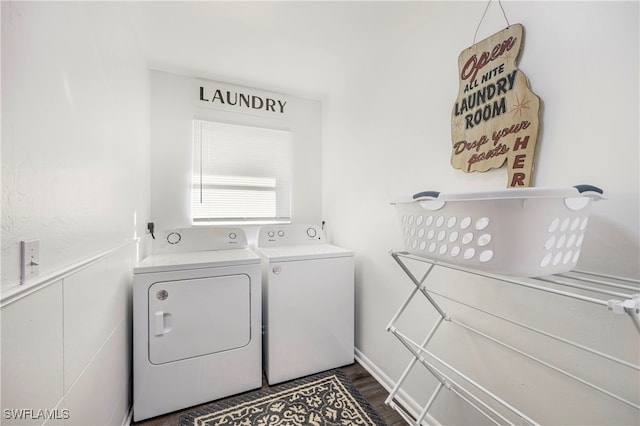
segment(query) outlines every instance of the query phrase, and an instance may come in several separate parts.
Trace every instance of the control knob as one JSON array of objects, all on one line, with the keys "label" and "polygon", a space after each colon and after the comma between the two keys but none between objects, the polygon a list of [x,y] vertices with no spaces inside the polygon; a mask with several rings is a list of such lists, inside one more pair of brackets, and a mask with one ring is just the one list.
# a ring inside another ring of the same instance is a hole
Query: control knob
[{"label": "control knob", "polygon": [[317,234],[317,232],[315,228],[311,227],[309,227],[306,232],[309,238],[316,238]]},{"label": "control knob", "polygon": [[172,232],[167,235],[167,241],[168,243],[173,245],[178,244],[181,240],[181,235],[177,232]]}]

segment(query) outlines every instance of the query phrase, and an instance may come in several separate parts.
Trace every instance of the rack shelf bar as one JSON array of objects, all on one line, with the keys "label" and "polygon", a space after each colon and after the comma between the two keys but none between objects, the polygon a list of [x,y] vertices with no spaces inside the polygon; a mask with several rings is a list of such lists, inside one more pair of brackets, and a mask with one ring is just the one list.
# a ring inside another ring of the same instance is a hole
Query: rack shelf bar
[{"label": "rack shelf bar", "polygon": [[[475,403],[467,397],[467,395],[472,396],[469,392],[462,393],[463,388],[457,389],[452,387],[450,390],[479,412],[486,418],[496,425],[500,425],[502,424],[492,417]],[[503,422],[512,426],[515,426],[515,424],[507,419],[496,411],[489,407],[488,405],[481,401],[477,402],[498,417],[503,420]]]},{"label": "rack shelf bar", "polygon": [[[413,255],[406,252],[393,252],[392,255],[397,261],[401,258],[406,258],[435,265],[446,268],[468,273],[477,276],[481,276],[504,282],[513,284],[538,290],[587,302],[604,306],[608,306],[608,301],[552,288],[531,283],[517,277],[510,277],[479,271],[473,269],[445,263]],[[567,285],[562,282],[554,281],[550,281],[550,276],[542,277],[529,278],[532,280],[542,281],[560,285]],[[626,299],[631,299],[634,295],[618,293],[616,294]],[[591,288],[583,288],[586,290],[594,292],[601,292],[601,289]]]},{"label": "rack shelf bar", "polygon": [[640,371],[640,366],[605,353],[559,336],[553,334],[514,320],[488,311],[455,299],[438,292],[429,289],[430,293],[453,302],[509,323],[533,332],[574,347],[598,356],[621,365],[635,370]]},{"label": "rack shelf bar", "polygon": [[503,342],[476,329],[452,318],[451,322],[464,328],[497,344],[542,365],[593,389],[632,407],[640,411],[640,405],[619,396],[603,388],[585,380],[575,375],[527,353]]},{"label": "rack shelf bar", "polygon": [[625,299],[630,298],[630,295],[623,293],[586,286],[565,281],[559,281],[557,276],[550,276],[546,277],[537,277],[532,279],[544,282],[563,286],[573,288],[584,290],[591,292]]},{"label": "rack shelf bar", "polygon": [[[506,322],[587,352],[640,372],[640,366],[567,339],[508,318],[427,289],[425,282],[435,265],[520,286],[607,307],[611,312],[629,314],[640,334],[640,280],[574,270],[569,273],[529,278],[509,277],[444,263],[403,252],[391,252],[390,254],[413,283],[415,287],[395,314],[386,329],[395,335],[413,356],[385,403],[397,411],[407,422],[416,426],[421,425],[442,389],[448,388],[493,423],[498,424],[514,424],[513,422],[443,372],[424,356],[426,356],[443,366],[480,392],[519,418],[520,424],[537,425],[535,421],[466,375],[425,348],[445,320],[571,379],[579,383],[640,411],[640,405],[558,367],[546,361],[448,316],[433,298],[432,294],[473,309]],[[395,403],[394,399],[408,375],[418,361],[439,381],[436,388],[425,405],[415,419],[399,405]],[[399,330],[395,324],[419,290],[440,315],[422,343],[418,344]],[[428,269],[419,281],[411,271],[403,259],[412,260],[429,264]],[[555,285],[590,293],[616,297],[623,300],[612,299],[605,300],[547,286],[535,284],[532,281]],[[583,284],[593,284],[626,292],[599,288]]]},{"label": "rack shelf bar", "polygon": [[[638,290],[638,284],[640,284],[640,281],[637,279],[627,277],[623,277],[606,274],[594,272],[573,269],[570,274],[578,274],[596,277],[604,279],[606,281],[599,282],[605,285],[612,285],[611,280],[618,281],[626,282],[630,283],[635,284],[636,287],[631,287],[630,290]],[[569,274],[557,274],[557,275],[564,276]],[[585,280],[584,277],[579,279]]]},{"label": "rack shelf bar", "polygon": [[[396,329],[392,332],[405,346],[423,366],[429,370],[442,384],[451,389],[452,385],[460,389],[464,389],[469,396],[508,423],[511,423],[492,408],[487,405],[474,395],[466,390],[465,388],[443,373],[422,355],[427,355],[438,362],[495,401],[522,419],[533,425],[538,425],[538,423],[497,395],[487,389],[459,370],[447,363],[425,348],[420,347],[415,341]],[[476,405],[471,405],[480,411]]]}]

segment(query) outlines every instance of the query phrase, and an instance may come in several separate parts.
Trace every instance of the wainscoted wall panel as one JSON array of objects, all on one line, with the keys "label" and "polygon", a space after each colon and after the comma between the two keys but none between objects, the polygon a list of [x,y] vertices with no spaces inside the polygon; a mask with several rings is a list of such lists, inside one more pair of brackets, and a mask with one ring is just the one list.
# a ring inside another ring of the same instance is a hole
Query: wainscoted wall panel
[{"label": "wainscoted wall panel", "polygon": [[[2,341],[0,374],[2,378],[1,387],[2,422],[8,424],[17,424],[6,418],[5,409],[50,409],[56,406],[63,396],[63,323],[62,300],[62,281],[57,281],[37,292],[3,307],[0,312]],[[30,425],[41,424],[42,420],[25,419],[19,425]]]},{"label": "wainscoted wall panel", "polygon": [[127,301],[128,287],[126,279],[130,276],[131,267],[130,263],[121,259],[129,254],[127,250],[121,250],[104,260],[91,265],[64,279],[64,349],[65,391],[69,390],[87,364],[122,320],[127,317]]},{"label": "wainscoted wall panel", "polygon": [[[131,336],[130,331],[130,321],[124,317],[86,367],[78,379],[65,396],[65,406],[69,411],[70,416],[64,425],[76,425],[81,426],[92,425],[113,425],[122,424],[129,407],[129,380],[131,369],[129,350]],[[86,397],[92,395],[91,399]]]},{"label": "wainscoted wall panel", "polygon": [[[135,258],[135,243],[130,243],[68,271],[58,273],[62,278],[22,297],[14,298],[3,306],[0,312],[2,320],[2,401],[3,424],[35,425],[48,424],[82,425],[95,424],[122,424],[128,415],[130,405],[131,351],[131,329],[132,321],[130,300],[132,277],[132,265]],[[6,410],[21,410],[34,410],[12,414],[7,418]],[[45,415],[38,410],[49,410]]]}]

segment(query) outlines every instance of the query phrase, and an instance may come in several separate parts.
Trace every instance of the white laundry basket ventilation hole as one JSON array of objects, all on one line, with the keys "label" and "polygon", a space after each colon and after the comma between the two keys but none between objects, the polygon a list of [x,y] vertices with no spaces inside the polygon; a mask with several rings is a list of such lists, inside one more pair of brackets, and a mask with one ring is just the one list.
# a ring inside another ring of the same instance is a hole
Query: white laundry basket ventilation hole
[{"label": "white laundry basket ventilation hole", "polygon": [[406,214],[401,217],[406,247],[414,251],[426,254],[437,254],[444,257],[455,258],[461,257],[465,260],[477,260],[483,263],[491,261],[494,256],[494,251],[488,247],[493,238],[489,228],[491,220],[487,217],[481,217],[477,219],[467,216],[460,218],[456,216],[446,217],[442,215],[416,215]]},{"label": "white laundry basket ventilation hole", "polygon": [[544,244],[545,252],[539,264],[543,268],[550,266],[567,265],[577,263],[584,238],[584,233],[588,223],[588,217],[578,216],[572,217],[558,217],[554,218],[547,228],[548,236]]},{"label": "white laundry basket ventilation hole", "polygon": [[574,267],[579,258],[587,226],[591,202],[603,198],[603,190],[589,185],[580,185],[568,188],[528,188],[503,190],[479,193],[453,193],[443,194],[433,191],[426,191],[415,195],[412,201],[395,202],[407,251],[412,254],[459,265],[502,274],[522,276],[538,276],[569,271]]}]

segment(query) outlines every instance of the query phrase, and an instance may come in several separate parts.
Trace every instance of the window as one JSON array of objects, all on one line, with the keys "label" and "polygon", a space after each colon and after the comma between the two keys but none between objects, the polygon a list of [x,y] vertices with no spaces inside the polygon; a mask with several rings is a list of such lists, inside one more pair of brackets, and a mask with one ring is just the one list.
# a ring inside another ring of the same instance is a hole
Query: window
[{"label": "window", "polygon": [[291,133],[287,131],[245,126],[198,120],[193,121],[193,167],[192,190],[192,216],[194,224],[210,223],[227,224],[274,223],[290,221],[291,166],[292,159]]}]

